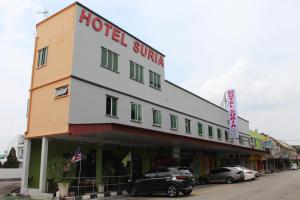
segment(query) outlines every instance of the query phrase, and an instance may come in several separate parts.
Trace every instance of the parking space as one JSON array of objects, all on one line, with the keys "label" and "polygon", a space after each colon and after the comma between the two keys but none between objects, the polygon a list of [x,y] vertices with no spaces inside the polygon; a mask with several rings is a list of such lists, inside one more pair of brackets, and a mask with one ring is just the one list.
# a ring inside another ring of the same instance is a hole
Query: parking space
[{"label": "parking space", "polygon": [[[299,184],[300,186],[300,169],[295,171],[287,171],[265,175],[259,178],[254,181],[248,181],[240,183],[228,184],[212,184],[199,186],[195,187],[195,188],[190,196],[183,196],[181,195],[175,199],[218,200],[259,200],[294,200],[299,199],[300,195]],[[161,195],[148,196],[130,197],[120,197],[116,199],[136,200],[157,199],[168,199],[168,197],[161,194]]]}]

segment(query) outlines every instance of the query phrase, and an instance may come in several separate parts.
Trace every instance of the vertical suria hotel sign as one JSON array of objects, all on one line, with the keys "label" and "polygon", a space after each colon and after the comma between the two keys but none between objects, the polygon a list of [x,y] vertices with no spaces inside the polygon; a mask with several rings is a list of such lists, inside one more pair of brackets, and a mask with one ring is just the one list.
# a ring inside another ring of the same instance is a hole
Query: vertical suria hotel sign
[{"label": "vertical suria hotel sign", "polygon": [[231,89],[227,91],[226,96],[227,101],[227,105],[229,116],[229,128],[230,138],[236,139],[239,137],[238,122],[237,108],[236,99],[236,93],[234,89]]},{"label": "vertical suria hotel sign", "polygon": [[118,43],[126,48],[130,46],[135,53],[140,55],[144,57],[154,63],[162,67],[164,67],[164,56],[160,54],[156,51],[147,46],[141,42],[135,39],[132,44],[128,45],[126,39],[128,36],[128,34],[112,24],[106,21],[90,12],[83,8],[82,8],[79,20],[80,23],[84,23],[86,26],[90,27],[95,31],[103,34],[107,37],[111,38],[113,41]]}]

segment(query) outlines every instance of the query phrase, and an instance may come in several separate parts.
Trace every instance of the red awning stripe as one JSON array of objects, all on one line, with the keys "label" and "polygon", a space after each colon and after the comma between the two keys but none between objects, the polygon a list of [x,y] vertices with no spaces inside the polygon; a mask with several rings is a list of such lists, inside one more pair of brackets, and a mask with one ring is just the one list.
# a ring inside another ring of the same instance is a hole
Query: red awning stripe
[{"label": "red awning stripe", "polygon": [[267,154],[267,152],[255,149],[224,143],[214,141],[206,140],[178,135],[173,134],[169,133],[146,129],[142,128],[119,124],[111,123],[106,123],[102,124],[69,124],[69,136],[86,136],[94,134],[111,133],[115,132],[122,133],[126,133],[138,135],[144,135],[154,137],[156,137],[158,141],[161,140],[174,140],[190,142],[190,143],[205,144],[213,146],[225,147],[237,150],[241,150],[256,153],[263,154]]}]

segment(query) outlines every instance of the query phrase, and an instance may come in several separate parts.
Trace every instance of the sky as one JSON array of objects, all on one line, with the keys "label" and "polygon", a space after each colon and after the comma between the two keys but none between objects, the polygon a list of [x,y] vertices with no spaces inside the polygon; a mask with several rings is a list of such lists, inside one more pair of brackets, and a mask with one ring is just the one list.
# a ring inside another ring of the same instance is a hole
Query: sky
[{"label": "sky", "polygon": [[[238,112],[240,116],[249,120],[251,130],[255,129],[292,144],[300,144],[300,134],[299,130],[300,120],[300,25],[300,1],[296,0],[193,0],[178,1],[172,0],[154,0],[150,1],[130,0],[114,0],[88,1],[84,0],[80,2],[166,55],[165,62],[165,78],[174,83],[220,106],[226,89],[235,88],[237,92]],[[50,15],[74,2],[69,0],[62,1],[54,0],[49,1],[33,0],[0,0],[0,89],[1,93],[0,104],[0,153],[6,148],[18,134],[23,134],[26,128],[26,119],[27,101],[29,94],[35,32],[35,24],[42,20],[44,16],[37,13],[47,8]]]}]

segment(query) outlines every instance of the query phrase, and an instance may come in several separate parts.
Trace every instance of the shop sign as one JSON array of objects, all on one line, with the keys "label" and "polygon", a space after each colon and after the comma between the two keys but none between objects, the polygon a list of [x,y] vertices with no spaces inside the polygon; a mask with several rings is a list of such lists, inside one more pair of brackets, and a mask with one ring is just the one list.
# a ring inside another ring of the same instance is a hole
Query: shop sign
[{"label": "shop sign", "polygon": [[[128,46],[127,40],[126,42],[127,35],[125,32],[116,27],[110,23],[97,16],[94,15],[90,12],[82,8],[80,18],[79,17],[79,22],[84,24],[89,27],[90,27],[96,32],[100,32],[104,33],[105,36],[111,38],[113,41],[118,43],[124,47],[128,47]],[[141,42],[137,40],[134,40],[132,44],[129,45],[130,46],[131,46],[133,52],[140,55],[144,57],[150,61],[162,67],[164,67],[164,56],[160,54],[156,51],[147,46]]]},{"label": "shop sign", "polygon": [[266,149],[271,149],[272,147],[272,141],[270,140],[268,141],[264,141],[264,145]]},{"label": "shop sign", "polygon": [[68,93],[68,86],[65,86],[57,88],[55,90],[55,97],[59,97],[66,96]]},{"label": "shop sign", "polygon": [[236,94],[235,89],[231,89],[227,91],[226,96],[227,104],[229,119],[229,132],[230,138],[235,139],[239,138],[239,132],[237,123],[238,123],[237,107],[236,100]]}]

